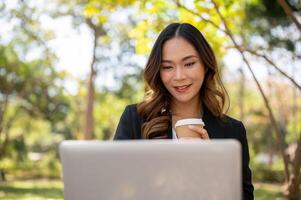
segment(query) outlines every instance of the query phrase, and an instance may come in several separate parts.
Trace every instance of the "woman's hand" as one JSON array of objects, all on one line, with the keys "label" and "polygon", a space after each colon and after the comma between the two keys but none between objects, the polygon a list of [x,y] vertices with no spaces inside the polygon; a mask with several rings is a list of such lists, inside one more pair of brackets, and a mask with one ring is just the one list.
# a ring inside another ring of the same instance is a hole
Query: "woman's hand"
[{"label": "woman's hand", "polygon": [[206,129],[203,128],[198,126],[189,125],[188,128],[198,133],[199,134],[201,139],[208,140],[210,139]]}]

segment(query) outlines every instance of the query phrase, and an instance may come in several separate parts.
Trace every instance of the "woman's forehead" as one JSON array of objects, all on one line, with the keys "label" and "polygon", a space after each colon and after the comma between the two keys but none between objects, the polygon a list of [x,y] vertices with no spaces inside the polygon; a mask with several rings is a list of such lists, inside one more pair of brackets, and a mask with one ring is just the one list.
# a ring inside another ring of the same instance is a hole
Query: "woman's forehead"
[{"label": "woman's forehead", "polygon": [[199,55],[194,46],[189,42],[185,39],[181,37],[176,37],[166,41],[163,46],[162,51],[162,59],[166,61],[181,61],[184,59],[195,57],[199,57]]}]

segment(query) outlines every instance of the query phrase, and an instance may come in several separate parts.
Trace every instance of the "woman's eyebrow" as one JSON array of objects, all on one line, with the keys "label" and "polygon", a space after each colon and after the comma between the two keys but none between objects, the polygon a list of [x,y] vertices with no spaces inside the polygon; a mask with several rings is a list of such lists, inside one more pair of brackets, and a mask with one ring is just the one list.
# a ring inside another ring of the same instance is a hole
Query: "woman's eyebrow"
[{"label": "woman's eyebrow", "polygon": [[174,63],[172,61],[168,60],[162,60],[162,64],[163,62],[170,63]]},{"label": "woman's eyebrow", "polygon": [[[193,57],[198,58],[198,56],[192,55],[188,55],[190,56],[186,56],[180,60],[183,61],[184,61],[188,59],[193,58]],[[173,61],[169,60],[162,60],[162,63],[173,63]]]},{"label": "woman's eyebrow", "polygon": [[183,58],[182,57],[182,61],[184,61],[188,59],[193,58],[193,57],[198,58],[198,57],[194,55],[191,55],[187,56]]}]

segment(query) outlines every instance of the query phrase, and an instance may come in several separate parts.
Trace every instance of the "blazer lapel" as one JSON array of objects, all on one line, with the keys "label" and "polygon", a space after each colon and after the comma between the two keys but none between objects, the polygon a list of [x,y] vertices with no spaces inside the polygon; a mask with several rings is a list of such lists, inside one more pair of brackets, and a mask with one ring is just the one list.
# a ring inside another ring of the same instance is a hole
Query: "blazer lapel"
[{"label": "blazer lapel", "polygon": [[224,138],[225,135],[223,126],[222,125],[222,121],[213,115],[206,107],[207,106],[203,106],[204,110],[204,113],[203,120],[205,124],[205,127],[203,127],[207,130],[209,137],[210,138]]}]

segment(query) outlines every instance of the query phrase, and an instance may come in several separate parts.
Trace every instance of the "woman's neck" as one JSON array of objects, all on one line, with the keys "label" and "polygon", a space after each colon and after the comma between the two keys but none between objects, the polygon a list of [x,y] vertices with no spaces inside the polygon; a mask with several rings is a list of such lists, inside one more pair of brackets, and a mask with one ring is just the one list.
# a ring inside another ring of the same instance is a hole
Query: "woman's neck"
[{"label": "woman's neck", "polygon": [[174,102],[173,102],[171,106],[171,111],[173,116],[175,116],[179,118],[198,118],[202,117],[203,110],[201,104],[199,100],[191,102],[188,103]]}]

